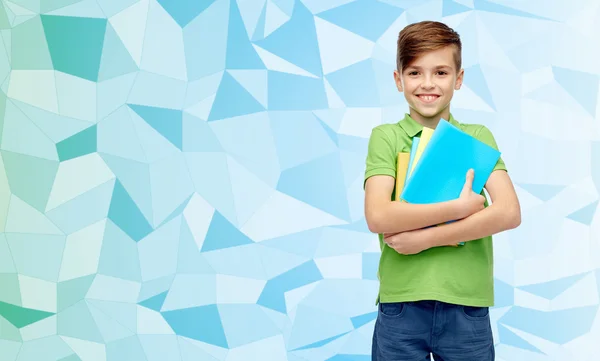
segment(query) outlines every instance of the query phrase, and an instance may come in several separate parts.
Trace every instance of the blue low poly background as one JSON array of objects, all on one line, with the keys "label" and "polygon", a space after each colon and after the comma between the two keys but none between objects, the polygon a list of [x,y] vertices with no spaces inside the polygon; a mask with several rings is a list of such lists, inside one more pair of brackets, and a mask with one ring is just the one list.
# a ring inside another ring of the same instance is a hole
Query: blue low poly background
[{"label": "blue low poly background", "polygon": [[452,102],[452,113],[460,122],[484,124],[493,131],[522,203],[522,226],[494,237],[496,305],[491,311],[498,360],[596,360],[600,351],[599,289],[600,285],[600,128],[598,100],[600,41],[600,4],[597,0],[545,1],[431,0],[1,0],[0,61],[2,104],[0,164],[0,359],[11,361],[77,360],[220,361],[369,361],[376,306],[379,241],[366,227],[363,211],[363,178],[368,138],[375,125],[397,122],[409,108],[393,82],[397,33],[407,24],[422,20],[441,20],[456,29],[462,37],[465,83]]}]

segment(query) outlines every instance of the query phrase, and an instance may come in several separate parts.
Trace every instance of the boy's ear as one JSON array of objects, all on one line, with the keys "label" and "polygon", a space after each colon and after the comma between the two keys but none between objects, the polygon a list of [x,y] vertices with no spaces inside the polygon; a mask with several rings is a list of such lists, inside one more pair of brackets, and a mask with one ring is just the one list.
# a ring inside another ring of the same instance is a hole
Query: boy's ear
[{"label": "boy's ear", "polygon": [[397,88],[399,92],[403,92],[402,82],[400,72],[399,74],[398,70],[394,70],[394,78],[396,85]]},{"label": "boy's ear", "polygon": [[463,82],[464,76],[464,69],[461,69],[458,74],[455,85],[455,90],[459,90],[461,87]]}]

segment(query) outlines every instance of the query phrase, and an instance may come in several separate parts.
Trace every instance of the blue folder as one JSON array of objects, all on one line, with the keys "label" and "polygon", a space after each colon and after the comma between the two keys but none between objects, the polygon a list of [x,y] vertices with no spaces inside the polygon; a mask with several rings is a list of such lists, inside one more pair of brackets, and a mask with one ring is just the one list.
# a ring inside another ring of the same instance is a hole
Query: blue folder
[{"label": "blue folder", "polygon": [[483,188],[500,157],[500,152],[492,147],[464,132],[443,119],[439,123],[416,166],[412,174],[405,184],[401,198],[409,203],[420,204],[429,204],[447,201],[459,198],[466,179],[466,174],[469,169],[474,169],[473,192],[481,193]]}]

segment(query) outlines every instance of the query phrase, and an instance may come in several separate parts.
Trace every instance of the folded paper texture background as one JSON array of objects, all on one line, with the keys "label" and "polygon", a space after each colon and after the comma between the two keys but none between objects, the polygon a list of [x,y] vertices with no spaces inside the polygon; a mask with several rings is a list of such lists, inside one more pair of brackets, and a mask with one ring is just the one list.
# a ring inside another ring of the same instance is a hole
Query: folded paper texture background
[{"label": "folded paper texture background", "polygon": [[599,217],[600,161],[598,89],[600,80],[595,59],[600,58],[600,28],[598,0],[581,0],[571,6],[563,0],[535,1],[448,0],[432,1],[243,0],[182,1],[162,0],[10,0],[0,4],[0,270],[0,359],[10,361],[140,360],[281,361],[368,361],[375,318],[379,248],[364,219],[364,170],[369,131],[381,123],[396,123],[409,108],[392,79],[398,31],[407,23],[425,18],[447,22],[459,31],[464,47],[464,85],[452,98],[452,112],[461,122],[483,122],[493,131],[522,204],[523,225],[494,238],[496,304],[490,311],[499,360],[597,360],[600,335],[599,298],[600,260]]}]

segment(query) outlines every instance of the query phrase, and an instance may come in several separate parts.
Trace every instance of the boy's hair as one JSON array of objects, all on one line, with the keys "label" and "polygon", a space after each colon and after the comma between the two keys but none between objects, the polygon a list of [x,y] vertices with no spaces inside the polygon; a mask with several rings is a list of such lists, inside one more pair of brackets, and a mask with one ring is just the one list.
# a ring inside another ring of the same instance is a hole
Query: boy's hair
[{"label": "boy's hair", "polygon": [[404,67],[408,66],[419,56],[426,52],[440,49],[449,46],[456,46],[455,57],[454,55],[457,71],[461,69],[462,60],[461,55],[462,46],[459,34],[447,25],[440,22],[432,21],[424,21],[416,23],[410,24],[400,31],[397,44],[397,55],[396,62],[397,69],[400,73]]}]

